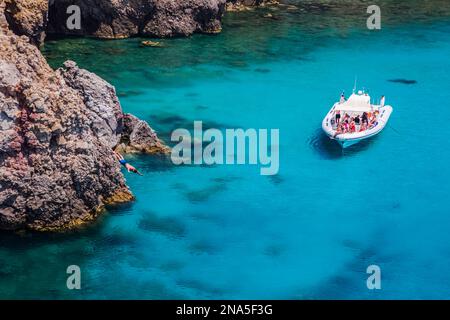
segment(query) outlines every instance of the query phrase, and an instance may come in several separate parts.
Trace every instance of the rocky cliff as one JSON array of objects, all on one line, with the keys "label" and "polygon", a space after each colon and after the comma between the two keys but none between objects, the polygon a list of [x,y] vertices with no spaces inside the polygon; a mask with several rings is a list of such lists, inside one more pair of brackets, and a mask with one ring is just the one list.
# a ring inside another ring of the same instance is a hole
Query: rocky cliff
[{"label": "rocky cliff", "polygon": [[[101,38],[121,38],[139,35],[154,37],[164,37],[187,36],[195,32],[212,33],[220,31],[221,27],[220,21],[225,7],[225,0],[185,0],[181,1],[171,0],[131,0],[127,1],[113,0],[61,0],[52,2],[49,9],[49,32],[60,34],[90,35]],[[81,13],[81,28],[72,30],[67,27],[66,19],[71,15],[67,13],[68,5],[78,5]]]},{"label": "rocky cliff", "polygon": [[[216,33],[221,31],[221,20],[225,10],[232,11],[240,10],[249,6],[258,6],[278,2],[273,0],[134,0],[124,1],[118,0],[0,0],[6,3],[5,14],[11,28],[17,35],[26,35],[34,44],[41,44],[47,33],[63,35],[85,35],[108,39],[123,38],[134,36],[165,37],[188,36],[196,32],[205,33]],[[68,19],[75,13],[67,9],[72,5],[80,7],[80,29],[70,29],[67,24]]]},{"label": "rocky cliff", "polygon": [[[67,62],[64,69],[53,71],[39,51],[25,35],[19,36],[10,30],[10,21],[4,13],[6,5],[3,0],[0,4],[0,229],[14,229],[27,228],[37,230],[53,230],[70,228],[95,218],[106,204],[130,201],[133,197],[126,184],[119,164],[113,154],[113,148],[120,142],[133,149],[132,141],[141,143],[139,151],[163,152],[167,151],[148,125],[143,126],[140,120],[124,125],[124,118],[129,118],[123,114],[113,87],[97,76],[85,70],[79,69],[74,62]],[[134,131],[134,138],[129,137]]]},{"label": "rocky cliff", "polygon": [[42,43],[45,37],[45,31],[47,27],[48,15],[48,0],[0,0],[2,2],[4,2],[4,13],[11,29],[18,35],[26,35],[33,43],[38,44]]}]

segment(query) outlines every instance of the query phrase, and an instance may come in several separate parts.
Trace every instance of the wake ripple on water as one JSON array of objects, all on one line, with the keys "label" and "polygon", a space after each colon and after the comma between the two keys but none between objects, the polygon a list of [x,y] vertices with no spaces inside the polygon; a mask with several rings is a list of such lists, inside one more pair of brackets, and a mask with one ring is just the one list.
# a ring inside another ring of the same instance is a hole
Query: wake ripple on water
[{"label": "wake ripple on water", "polygon": [[308,146],[320,156],[325,159],[329,160],[341,158],[343,156],[343,152],[340,146],[335,142],[330,139],[318,128],[311,137],[307,141]]}]

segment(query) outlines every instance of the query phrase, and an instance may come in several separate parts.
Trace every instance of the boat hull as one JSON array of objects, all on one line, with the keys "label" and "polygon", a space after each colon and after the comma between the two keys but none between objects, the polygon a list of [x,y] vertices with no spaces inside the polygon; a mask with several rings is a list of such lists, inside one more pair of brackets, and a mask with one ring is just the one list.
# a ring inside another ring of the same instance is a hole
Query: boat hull
[{"label": "boat hull", "polygon": [[332,113],[333,113],[334,109],[337,104],[335,104],[327,115],[324,119],[322,123],[322,128],[329,138],[336,141],[342,148],[347,148],[356,144],[363,140],[370,138],[376,135],[382,131],[385,127],[388,121],[393,110],[392,106],[385,106],[378,109],[380,115],[377,120],[377,124],[372,128],[368,130],[362,132],[341,134],[336,136],[333,130],[330,122]]},{"label": "boat hull", "polygon": [[364,139],[358,139],[350,141],[342,141],[334,139],[333,140],[337,141],[339,145],[343,148],[347,148],[358,143]]}]

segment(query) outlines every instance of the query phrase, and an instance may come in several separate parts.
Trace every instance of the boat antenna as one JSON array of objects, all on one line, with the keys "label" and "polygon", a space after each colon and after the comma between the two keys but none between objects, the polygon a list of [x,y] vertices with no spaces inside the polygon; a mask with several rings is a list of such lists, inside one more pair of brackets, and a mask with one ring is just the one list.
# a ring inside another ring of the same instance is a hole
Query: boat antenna
[{"label": "boat antenna", "polygon": [[356,92],[357,84],[357,77],[355,74],[355,78],[353,92],[354,94]]}]

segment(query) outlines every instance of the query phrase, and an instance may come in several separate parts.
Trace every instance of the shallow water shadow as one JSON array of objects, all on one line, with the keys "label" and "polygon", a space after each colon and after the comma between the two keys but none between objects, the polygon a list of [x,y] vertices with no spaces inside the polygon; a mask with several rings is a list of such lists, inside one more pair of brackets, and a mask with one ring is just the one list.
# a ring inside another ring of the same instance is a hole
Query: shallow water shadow
[{"label": "shallow water shadow", "polygon": [[399,83],[409,85],[418,83],[417,82],[416,80],[402,79],[390,79],[388,80],[387,81],[395,83]]},{"label": "shallow water shadow", "polygon": [[267,176],[270,181],[275,185],[279,185],[285,181],[285,179],[284,178],[279,175],[281,174],[275,174],[277,175],[273,175]]},{"label": "shallow water shadow", "polygon": [[299,290],[300,294],[296,296],[296,298],[309,299],[350,299],[354,298],[355,292],[364,288],[364,282],[360,282],[360,278],[359,275],[365,276],[367,266],[371,265],[375,260],[378,264],[384,262],[374,247],[365,247],[361,244],[352,240],[344,240],[342,244],[354,252],[354,256],[342,269],[326,278],[325,278],[318,284],[312,287],[306,292],[303,290]]},{"label": "shallow water shadow", "polygon": [[341,158],[343,154],[342,148],[334,141],[333,141],[327,136],[319,128],[314,133],[308,140],[308,146],[316,152],[323,158],[329,160]]},{"label": "shallow water shadow", "polygon": [[124,91],[119,91],[117,92],[117,96],[120,98],[133,97],[138,96],[143,94],[143,92],[138,90],[122,90]]},{"label": "shallow water shadow", "polygon": [[175,218],[171,217],[161,217],[153,212],[148,211],[144,213],[143,218],[139,221],[138,226],[140,229],[149,232],[154,232],[170,236],[179,238],[184,236],[186,231],[185,225],[181,222]]},{"label": "shallow water shadow", "polygon": [[209,109],[208,108],[207,106],[201,105],[197,105],[195,108],[195,109],[200,111],[205,110]]},{"label": "shallow water shadow", "polygon": [[190,201],[190,202],[195,203],[205,202],[210,199],[210,197],[226,189],[226,185],[216,184],[206,188],[198,190],[189,191],[185,193],[186,198]]},{"label": "shallow water shadow", "polygon": [[235,177],[218,177],[210,179],[210,184],[203,188],[195,189],[190,188],[188,184],[182,183],[176,183],[172,185],[172,188],[176,189],[186,197],[186,199],[192,203],[196,203],[205,202],[209,200],[211,196],[216,195],[216,194],[226,190],[228,186],[228,184],[239,179]]},{"label": "shallow water shadow", "polygon": [[270,69],[266,68],[258,68],[254,69],[255,72],[260,73],[270,73],[271,71]]},{"label": "shallow water shadow", "polygon": [[[201,119],[190,119],[174,114],[168,113],[164,113],[156,114],[150,117],[152,119],[145,119],[151,122],[150,123],[154,124],[157,129],[158,134],[160,138],[164,140],[170,147],[176,144],[175,142],[171,141],[171,136],[174,131],[181,128],[186,129],[192,134],[194,127],[194,121],[202,121],[202,130],[205,131],[209,129],[215,129],[224,130],[228,128],[236,128],[236,126],[232,126],[228,124],[209,120]],[[203,110],[208,107],[203,106],[199,106],[197,110]],[[206,141],[202,143],[208,144]]]},{"label": "shallow water shadow", "polygon": [[182,287],[196,291],[196,292],[205,294],[214,298],[216,298],[219,296],[224,294],[224,291],[218,288],[213,287],[206,283],[202,281],[193,279],[189,278],[191,279],[181,279],[177,281],[177,285]]},{"label": "shallow water shadow", "polygon": [[209,255],[217,253],[220,249],[215,245],[205,240],[199,240],[189,245],[189,251],[194,254],[209,254]]},{"label": "shallow water shadow", "polygon": [[270,244],[272,245],[268,245],[264,250],[264,255],[274,258],[278,258],[279,256],[283,254],[286,249],[285,246],[284,246],[280,244]]}]

